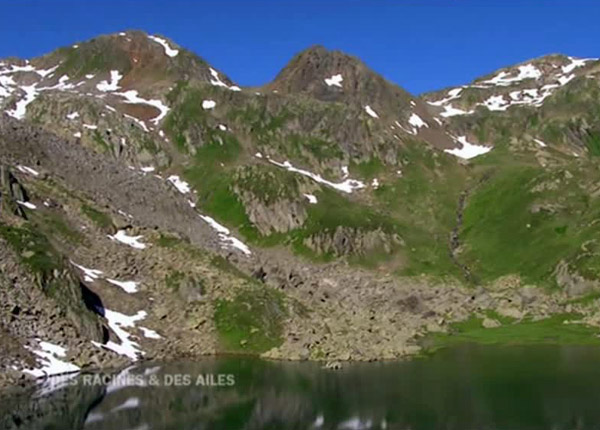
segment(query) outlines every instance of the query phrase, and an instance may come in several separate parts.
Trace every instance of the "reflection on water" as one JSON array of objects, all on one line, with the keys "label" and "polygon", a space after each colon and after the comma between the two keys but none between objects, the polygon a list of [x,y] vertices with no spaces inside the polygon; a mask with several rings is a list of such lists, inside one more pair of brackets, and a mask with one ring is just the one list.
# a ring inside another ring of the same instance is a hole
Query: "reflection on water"
[{"label": "reflection on water", "polygon": [[131,367],[111,375],[82,375],[44,383],[32,398],[18,398],[0,406],[0,428],[113,430],[144,429],[206,429],[217,430],[260,429],[335,429],[342,430],[375,429],[454,429],[458,430],[481,429],[594,429],[600,426],[600,347],[486,347],[464,346],[438,353],[428,358],[396,363],[370,363],[347,365],[339,371],[324,370],[316,363],[269,362],[241,357],[210,359],[195,363],[185,362]]}]

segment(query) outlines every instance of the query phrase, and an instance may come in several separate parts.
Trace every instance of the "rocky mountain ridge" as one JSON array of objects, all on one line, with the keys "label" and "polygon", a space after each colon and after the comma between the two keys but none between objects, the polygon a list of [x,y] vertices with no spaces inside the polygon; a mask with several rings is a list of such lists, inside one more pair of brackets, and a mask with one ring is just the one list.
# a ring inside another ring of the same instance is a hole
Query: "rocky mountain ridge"
[{"label": "rocky mountain ridge", "polygon": [[[228,352],[260,354],[266,357],[315,360],[396,358],[420,352],[429,333],[453,333],[454,322],[481,317],[485,327],[500,328],[566,314],[576,322],[597,327],[600,320],[594,307],[600,273],[597,166],[600,144],[600,78],[598,61],[550,56],[498,71],[467,86],[416,97],[376,74],[357,58],[315,46],[295,56],[274,81],[261,88],[240,88],[227,76],[167,38],[129,31],[82,42],[29,61],[10,59],[0,62],[0,161],[3,187],[0,196],[0,248],[3,258],[0,292],[8,305],[0,312],[0,332],[10,347],[0,363],[3,378],[19,378],[23,372],[39,376],[70,368],[114,365],[133,360]],[[36,272],[57,281],[54,289],[35,282]],[[40,330],[36,321],[57,321],[56,330]],[[72,319],[73,309],[90,318],[83,324]]]}]

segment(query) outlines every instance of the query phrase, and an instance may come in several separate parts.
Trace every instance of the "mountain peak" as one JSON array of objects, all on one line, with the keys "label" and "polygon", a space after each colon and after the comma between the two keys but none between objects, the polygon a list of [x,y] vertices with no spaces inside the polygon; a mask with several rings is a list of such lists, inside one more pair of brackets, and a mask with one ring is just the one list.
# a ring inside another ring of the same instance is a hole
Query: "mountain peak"
[{"label": "mountain peak", "polygon": [[329,50],[321,45],[314,45],[295,55],[285,68],[281,71],[269,86],[273,90],[284,93],[308,93],[326,98],[331,98],[346,93],[360,91],[368,82],[376,80],[383,82],[383,78],[372,71],[359,59],[337,50]]},{"label": "mountain peak", "polygon": [[237,88],[229,78],[209,65],[204,59],[178,45],[171,40],[161,35],[151,34],[138,30],[129,30],[120,32],[98,36],[91,39],[60,48],[44,56],[31,60],[33,66],[40,69],[56,69],[55,80],[62,76],[78,80],[94,75],[99,80],[109,79],[112,74],[117,72],[123,78],[119,83],[121,88],[143,90],[156,85],[166,88],[178,81],[193,81],[212,84],[230,88]]}]

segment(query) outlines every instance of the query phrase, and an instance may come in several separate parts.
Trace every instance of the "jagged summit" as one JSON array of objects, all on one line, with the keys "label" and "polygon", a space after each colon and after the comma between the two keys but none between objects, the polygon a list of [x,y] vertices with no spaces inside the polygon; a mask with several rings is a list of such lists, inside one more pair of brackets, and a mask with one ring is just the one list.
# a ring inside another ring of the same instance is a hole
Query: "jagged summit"
[{"label": "jagged summit", "polygon": [[400,87],[388,81],[371,69],[358,58],[337,50],[329,50],[320,45],[314,45],[296,55],[268,86],[271,90],[276,90],[281,93],[306,93],[324,100],[339,100],[353,97],[368,102],[389,100],[393,98],[400,98],[408,101],[412,96]]},{"label": "jagged summit", "polygon": [[295,55],[289,63],[266,88],[284,95],[302,94],[326,102],[340,102],[359,110],[369,117],[379,120],[393,131],[421,136],[438,148],[447,148],[455,145],[439,128],[439,124],[434,121],[424,103],[399,86],[389,81],[371,69],[358,58],[337,50],[330,50],[320,45],[315,45]]}]

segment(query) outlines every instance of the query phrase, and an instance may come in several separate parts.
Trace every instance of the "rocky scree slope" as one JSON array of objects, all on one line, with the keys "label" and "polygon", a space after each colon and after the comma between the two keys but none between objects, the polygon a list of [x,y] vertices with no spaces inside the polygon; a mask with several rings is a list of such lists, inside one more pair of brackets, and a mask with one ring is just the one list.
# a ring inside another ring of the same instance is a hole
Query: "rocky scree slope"
[{"label": "rocky scree slope", "polygon": [[528,323],[560,314],[594,327],[600,320],[593,305],[598,289],[597,215],[598,62],[553,56],[502,70],[465,87],[417,97],[381,77],[356,58],[315,46],[297,55],[272,82],[261,88],[242,88],[200,58],[164,37],[129,31],[82,42],[29,61],[10,59],[0,62],[0,161],[3,187],[0,196],[0,231],[2,315],[0,326],[7,347],[0,363],[4,381],[152,358],[158,359],[224,352],[252,353],[275,358],[335,360],[396,358],[419,352],[428,333],[454,333],[454,323],[473,318],[488,327]]}]

